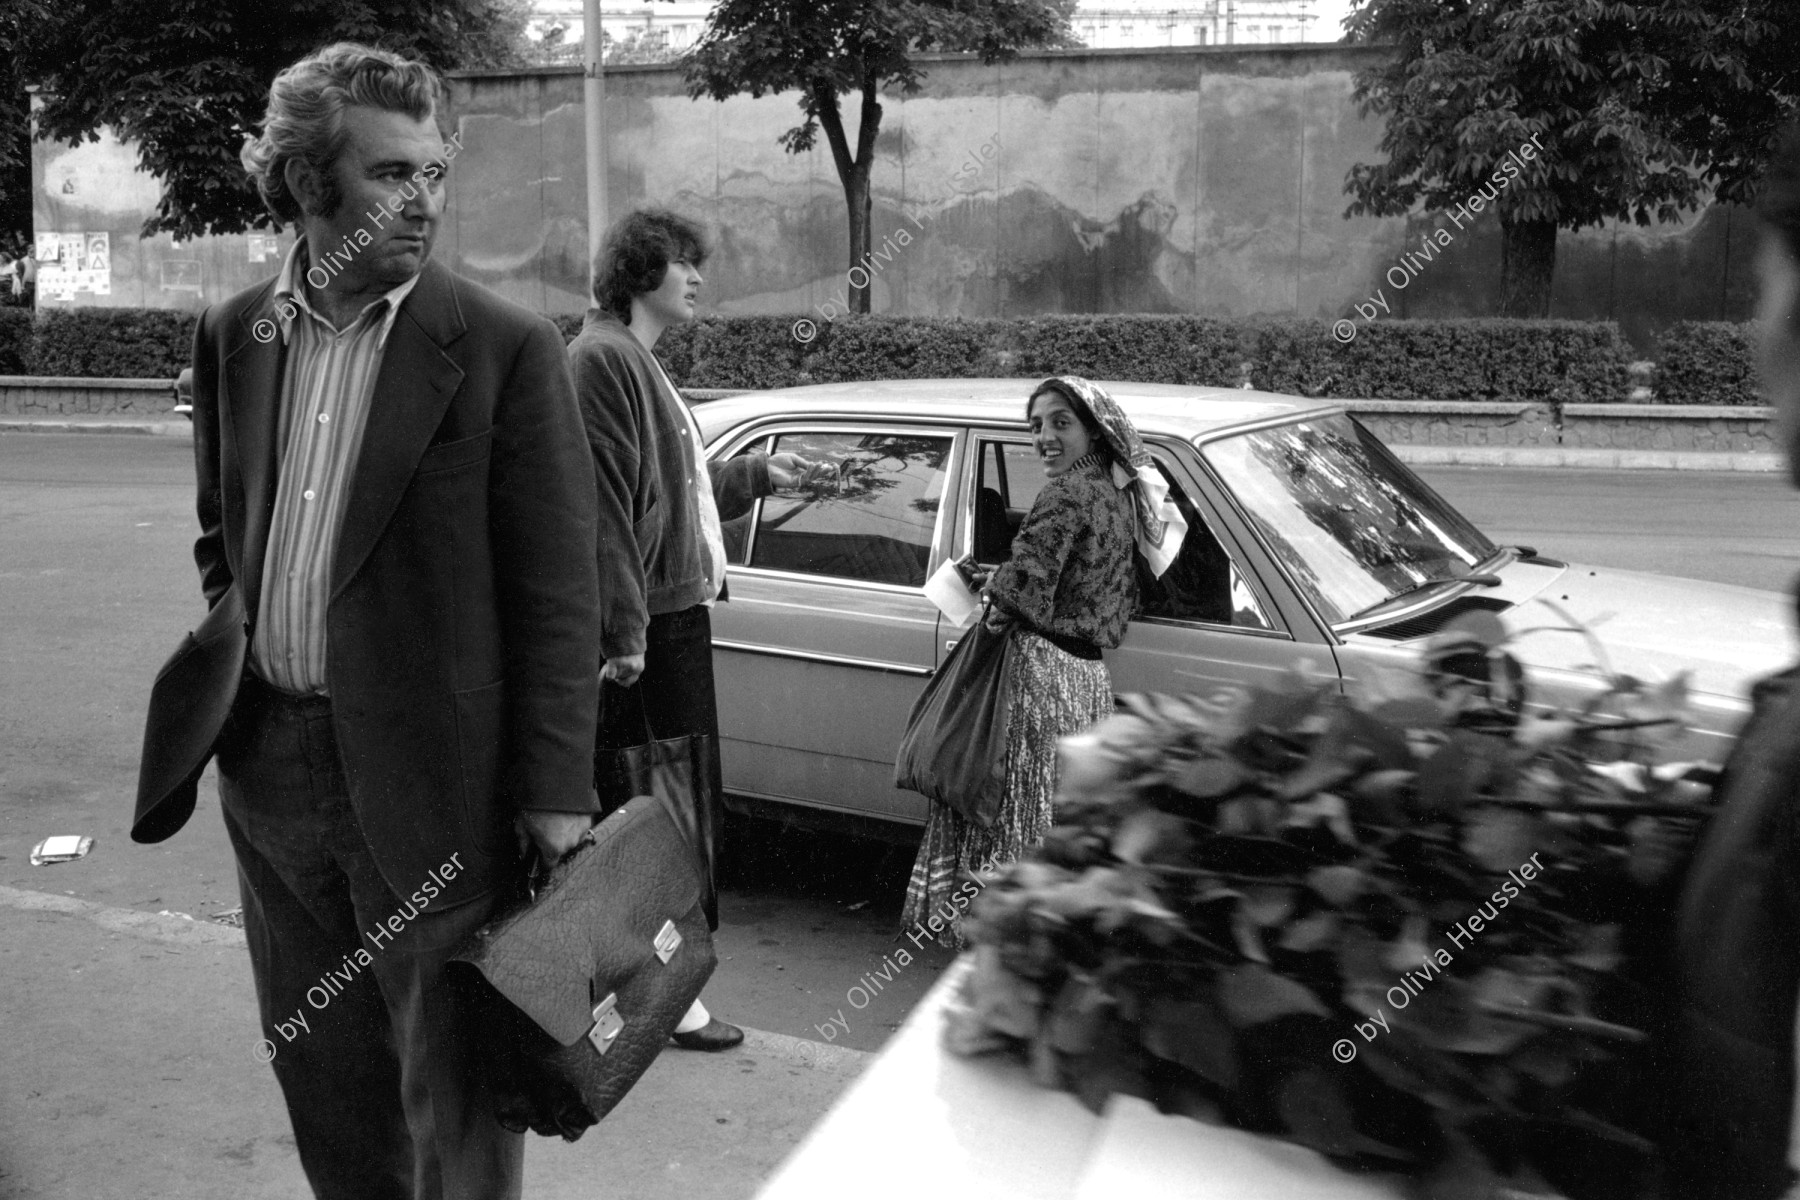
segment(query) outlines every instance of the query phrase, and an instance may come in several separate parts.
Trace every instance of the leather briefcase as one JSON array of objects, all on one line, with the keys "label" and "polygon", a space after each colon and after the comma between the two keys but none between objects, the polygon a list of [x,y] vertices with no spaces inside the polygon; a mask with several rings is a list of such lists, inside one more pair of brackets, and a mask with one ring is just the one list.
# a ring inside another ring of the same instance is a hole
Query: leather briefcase
[{"label": "leather briefcase", "polygon": [[658,795],[634,797],[591,829],[577,849],[554,866],[530,895],[481,928],[452,959],[469,964],[485,979],[482,1053],[500,1120],[507,1128],[576,1140],[615,1106],[655,1059],[717,964],[702,901],[704,888],[691,817],[663,787]]}]

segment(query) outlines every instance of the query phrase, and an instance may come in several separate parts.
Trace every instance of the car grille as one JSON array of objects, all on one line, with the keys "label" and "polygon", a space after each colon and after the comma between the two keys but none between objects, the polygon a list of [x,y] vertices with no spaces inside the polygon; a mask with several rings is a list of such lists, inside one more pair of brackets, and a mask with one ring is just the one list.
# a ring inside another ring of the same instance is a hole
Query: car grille
[{"label": "car grille", "polygon": [[1436,609],[1388,625],[1361,630],[1363,634],[1388,640],[1403,641],[1424,637],[1440,630],[1461,614],[1477,610],[1501,612],[1513,606],[1509,602],[1488,597],[1462,596]]}]

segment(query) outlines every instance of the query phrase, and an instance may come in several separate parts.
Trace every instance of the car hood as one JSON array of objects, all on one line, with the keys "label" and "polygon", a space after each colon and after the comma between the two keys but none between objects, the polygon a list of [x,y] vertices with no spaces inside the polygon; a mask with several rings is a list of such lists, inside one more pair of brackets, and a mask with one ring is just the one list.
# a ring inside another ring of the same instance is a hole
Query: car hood
[{"label": "car hood", "polygon": [[1615,669],[1645,680],[1665,679],[1687,668],[1693,689],[1742,700],[1753,680],[1794,662],[1797,656],[1793,603],[1780,593],[1669,576],[1571,563],[1560,568],[1529,560],[1513,564],[1502,574],[1506,586],[1492,594],[1516,605],[1502,616],[1517,639],[1515,652],[1528,668],[1583,669],[1596,660],[1587,638],[1541,627],[1566,625],[1548,605],[1553,604],[1590,629]]}]

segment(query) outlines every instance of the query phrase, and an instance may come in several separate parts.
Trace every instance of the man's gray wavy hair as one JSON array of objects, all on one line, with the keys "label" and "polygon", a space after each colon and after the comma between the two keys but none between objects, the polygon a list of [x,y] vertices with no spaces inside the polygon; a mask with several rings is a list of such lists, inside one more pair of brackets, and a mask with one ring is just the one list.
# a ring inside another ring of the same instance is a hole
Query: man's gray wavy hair
[{"label": "man's gray wavy hair", "polygon": [[419,120],[434,116],[444,95],[438,75],[427,65],[378,48],[351,42],[340,42],[325,47],[282,70],[273,81],[260,135],[247,140],[239,158],[271,211],[281,223],[298,223],[304,211],[285,181],[286,165],[295,159],[311,166],[325,186],[322,217],[331,217],[341,202],[333,166],[345,143],[342,115],[346,108],[355,105],[400,112]]}]

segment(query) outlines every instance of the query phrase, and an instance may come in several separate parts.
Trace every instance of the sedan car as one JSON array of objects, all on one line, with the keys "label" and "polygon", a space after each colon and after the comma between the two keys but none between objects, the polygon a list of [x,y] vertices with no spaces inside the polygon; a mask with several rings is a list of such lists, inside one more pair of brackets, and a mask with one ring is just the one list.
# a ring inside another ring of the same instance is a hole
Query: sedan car
[{"label": "sedan car", "polygon": [[[1178,560],[1146,591],[1125,641],[1105,656],[1117,692],[1208,692],[1221,685],[1267,683],[1299,666],[1349,682],[1384,665],[1413,666],[1422,641],[1466,611],[1499,613],[1539,695],[1564,698],[1598,687],[1592,643],[1564,618],[1589,626],[1613,669],[1650,681],[1690,671],[1694,758],[1720,759],[1745,711],[1748,682],[1794,658],[1787,601],[1775,593],[1564,562],[1527,547],[1495,545],[1337,404],[1248,391],[1110,382],[1106,385],[1138,427],[1190,526]],[[695,409],[714,462],[745,453],[792,453],[834,465],[791,494],[770,495],[725,525],[731,592],[712,618],[726,786],[738,810],[877,818],[894,830],[924,822],[926,800],[892,785],[893,760],[913,702],[961,634],[922,590],[939,564],[970,552],[985,565],[1001,562],[1044,480],[1023,417],[1033,380],[914,380],[838,384],[753,393],[701,404]]]}]

